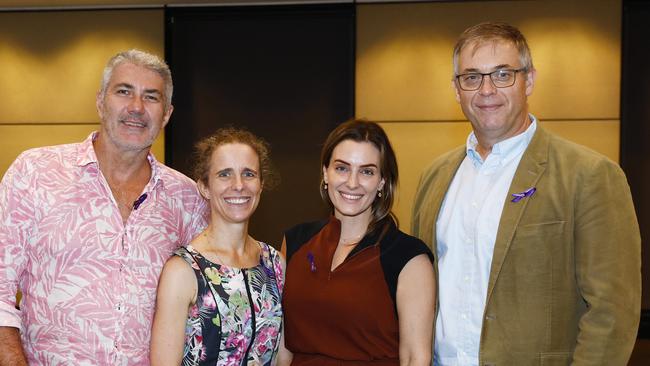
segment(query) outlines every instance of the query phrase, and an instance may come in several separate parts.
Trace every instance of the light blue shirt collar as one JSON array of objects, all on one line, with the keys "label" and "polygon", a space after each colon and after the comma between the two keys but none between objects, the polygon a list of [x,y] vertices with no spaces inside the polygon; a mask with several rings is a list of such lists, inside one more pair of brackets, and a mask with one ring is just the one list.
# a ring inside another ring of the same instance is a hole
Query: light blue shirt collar
[{"label": "light blue shirt collar", "polygon": [[[528,114],[531,120],[530,126],[522,133],[499,142],[493,145],[491,152],[486,160],[498,159],[499,163],[508,161],[516,156],[526,149],[536,130],[536,119],[532,114]],[[485,163],[485,162],[477,151],[476,148],[479,143],[473,130],[469,135],[466,142],[466,148],[467,154],[474,166],[479,167]]]}]

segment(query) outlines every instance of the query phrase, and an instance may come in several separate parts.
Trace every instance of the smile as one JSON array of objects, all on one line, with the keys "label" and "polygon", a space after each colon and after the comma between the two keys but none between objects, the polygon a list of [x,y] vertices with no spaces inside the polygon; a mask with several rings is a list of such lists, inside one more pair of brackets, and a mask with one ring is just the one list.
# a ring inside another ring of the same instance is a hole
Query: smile
[{"label": "smile", "polygon": [[121,120],[122,123],[129,127],[139,128],[143,128],[146,127],[146,123],[138,121],[133,121]]},{"label": "smile", "polygon": [[500,108],[502,106],[499,104],[495,104],[493,105],[478,105],[477,107],[482,110],[487,111],[494,111]]},{"label": "smile", "polygon": [[361,194],[352,194],[340,192],[339,193],[344,199],[349,200],[358,200],[360,199],[365,195]]},{"label": "smile", "polygon": [[224,198],[224,201],[229,204],[237,205],[241,205],[246,203],[250,201],[250,197],[234,197],[232,198]]}]

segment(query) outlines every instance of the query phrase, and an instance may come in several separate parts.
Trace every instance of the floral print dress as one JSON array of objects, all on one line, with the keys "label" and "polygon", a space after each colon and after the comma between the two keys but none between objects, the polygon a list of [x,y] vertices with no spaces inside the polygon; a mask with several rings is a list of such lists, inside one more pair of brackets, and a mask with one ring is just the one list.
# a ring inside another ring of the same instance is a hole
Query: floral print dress
[{"label": "floral print dress", "polygon": [[272,365],[279,346],[279,340],[282,321],[281,299],[283,284],[283,276],[279,253],[267,244],[260,242],[261,250],[259,265],[251,268],[234,268],[211,262],[204,257],[190,245],[177,250],[174,254],[184,259],[193,268],[197,278],[198,290],[196,303],[190,307],[186,325],[184,354],[181,366],[226,365]]}]

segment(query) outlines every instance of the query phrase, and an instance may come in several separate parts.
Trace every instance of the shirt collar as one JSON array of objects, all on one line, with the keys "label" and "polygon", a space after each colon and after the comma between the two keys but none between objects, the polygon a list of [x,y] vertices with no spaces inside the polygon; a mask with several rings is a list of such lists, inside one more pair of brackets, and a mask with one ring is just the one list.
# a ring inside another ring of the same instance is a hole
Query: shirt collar
[{"label": "shirt collar", "polygon": [[97,164],[97,158],[96,154],[94,150],[93,142],[96,138],[98,134],[98,131],[93,131],[85,140],[78,145],[76,165],[80,167],[88,165],[93,163]]},{"label": "shirt collar", "polygon": [[[530,113],[529,115],[531,123],[527,129],[522,133],[499,142],[493,145],[492,150],[489,156],[499,157],[499,161],[506,161],[524,151],[530,142],[536,130],[536,117]],[[471,160],[473,164],[479,166],[485,162],[475,148],[479,143],[473,130],[469,135],[466,142],[466,147],[467,155]]]},{"label": "shirt collar", "polygon": [[[94,147],[93,143],[98,136],[99,132],[94,130],[84,141],[79,144],[77,151],[76,165],[80,167],[89,166],[87,165],[93,164],[97,166],[98,162],[97,156]],[[151,151],[147,154],[147,158],[152,170],[152,177],[150,181],[155,187],[160,180],[162,185],[162,181],[160,164]]]}]

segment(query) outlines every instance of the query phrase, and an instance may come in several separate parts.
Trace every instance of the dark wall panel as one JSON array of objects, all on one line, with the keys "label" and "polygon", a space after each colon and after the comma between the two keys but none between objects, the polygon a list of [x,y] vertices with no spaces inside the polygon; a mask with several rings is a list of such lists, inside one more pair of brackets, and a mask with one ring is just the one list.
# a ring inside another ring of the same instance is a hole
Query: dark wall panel
[{"label": "dark wall panel", "polygon": [[650,1],[623,1],[623,34],[621,120],[621,164],[626,173],[632,192],[641,231],[643,264],[643,286],[642,317],[639,337],[650,338],[650,247],[648,243],[650,237],[650,180],[650,74],[647,70],[650,57],[650,49],[647,45],[650,38]]},{"label": "dark wall panel", "polygon": [[266,139],[272,146],[272,157],[283,181],[276,190],[264,192],[260,206],[251,221],[250,232],[255,237],[278,247],[284,229],[299,222],[323,217],[327,211],[319,196],[319,155],[321,144],[328,133],[335,125],[354,115],[354,67],[355,11],[352,5],[188,8],[167,8],[166,13],[166,56],[174,75],[175,89],[173,102],[175,110],[166,131],[166,160],[169,165],[187,174],[191,166],[193,145],[197,140],[218,128],[226,125],[243,126]]}]

